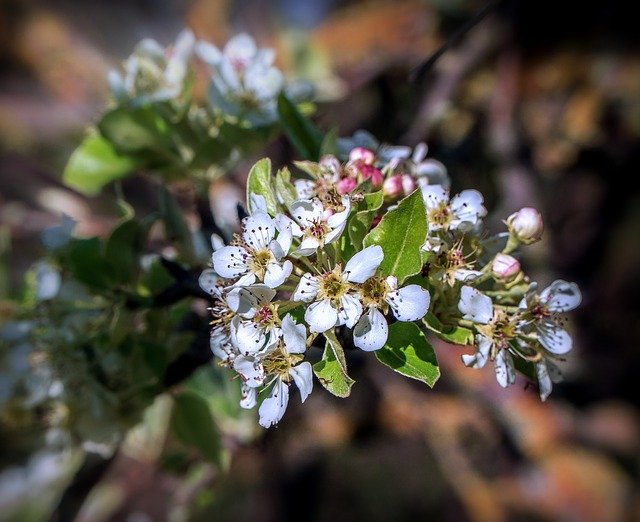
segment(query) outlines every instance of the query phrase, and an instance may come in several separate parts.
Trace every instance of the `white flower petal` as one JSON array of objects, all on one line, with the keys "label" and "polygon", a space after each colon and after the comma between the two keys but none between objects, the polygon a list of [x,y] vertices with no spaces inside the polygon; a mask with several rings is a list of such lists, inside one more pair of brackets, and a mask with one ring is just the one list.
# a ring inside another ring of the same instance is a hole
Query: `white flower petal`
[{"label": "white flower petal", "polygon": [[234,370],[240,374],[243,380],[243,382],[247,387],[254,388],[260,386],[264,382],[265,376],[264,369],[257,359],[252,356],[245,356],[241,355],[235,358],[233,365]]},{"label": "white flower petal", "polygon": [[256,54],[258,50],[254,39],[246,33],[239,33],[230,39],[226,44],[223,51],[224,57],[233,62],[237,62],[239,65],[248,63]]},{"label": "white flower petal", "polygon": [[341,227],[345,224],[349,214],[351,205],[349,197],[344,197],[341,199],[341,203],[345,210],[334,214],[330,216],[327,220],[327,225],[333,229]]},{"label": "white flower petal", "polygon": [[476,351],[474,355],[465,354],[461,357],[465,366],[477,369],[483,368],[488,360],[492,343],[491,339],[481,335],[476,335]]},{"label": "white flower petal", "polygon": [[309,199],[315,196],[316,188],[316,183],[311,180],[302,179],[298,179],[294,181],[295,190],[299,198]]},{"label": "white flower petal", "polygon": [[582,298],[581,293],[578,287],[575,283],[571,283],[561,280],[557,280],[541,292],[540,297],[541,302],[546,304],[547,308],[553,312],[566,312],[574,309],[580,305]]},{"label": "white flower petal", "polygon": [[284,78],[282,74],[277,68],[273,67],[266,69],[262,66],[249,66],[244,77],[244,82],[246,89],[254,93],[255,97],[261,100],[267,100],[276,97],[282,89],[284,84]]},{"label": "white flower petal", "polygon": [[240,402],[240,406],[245,409],[252,409],[257,403],[257,392],[256,388],[252,388],[243,384],[242,387],[242,398]]},{"label": "white flower petal", "polygon": [[214,252],[224,247],[225,245],[224,241],[223,240],[219,235],[215,233],[211,235],[211,243],[212,249]]},{"label": "white flower petal", "polygon": [[572,349],[572,339],[567,331],[551,322],[546,322],[538,325],[538,338],[543,347],[550,352],[557,355],[564,355]]},{"label": "white flower petal", "polygon": [[252,249],[258,249],[267,248],[269,244],[275,236],[275,224],[272,219],[264,211],[258,211],[243,220],[243,239]]},{"label": "white flower petal", "polygon": [[225,278],[235,278],[247,272],[248,266],[246,261],[248,257],[248,253],[244,248],[236,246],[226,246],[213,253],[212,257],[214,270],[221,276]]},{"label": "white flower petal", "polygon": [[449,199],[449,192],[443,186],[439,185],[428,185],[424,186],[421,186],[422,196],[427,210],[433,209],[437,207],[442,203],[448,203]]},{"label": "white flower petal", "polygon": [[331,306],[329,300],[323,299],[323,300],[312,303],[306,311],[305,314],[305,320],[309,326],[312,332],[321,333],[335,326],[338,319],[337,311]]},{"label": "white flower petal", "polygon": [[293,203],[290,209],[290,213],[296,222],[300,224],[302,228],[307,228],[315,221],[321,219],[324,211],[324,209],[321,203],[318,199],[313,199],[311,200],[298,200]]},{"label": "white flower petal", "polygon": [[220,62],[222,58],[222,54],[219,49],[210,43],[205,41],[199,41],[195,47],[195,52],[198,57],[207,64],[212,67],[216,67]]},{"label": "white flower petal", "polygon": [[292,239],[292,229],[290,224],[281,220],[276,222],[276,226],[279,232],[278,236],[276,240],[280,247],[282,251],[282,255],[285,256],[288,254],[291,247]]},{"label": "white flower petal", "polygon": [[362,313],[362,305],[360,301],[357,297],[347,294],[340,299],[340,309],[338,312],[338,321],[337,325],[345,325],[349,328],[353,328],[360,317]]},{"label": "white flower petal", "polygon": [[487,212],[483,204],[483,196],[479,191],[471,189],[462,191],[451,200],[450,206],[455,217],[451,223],[452,228],[458,228],[463,223],[468,223],[475,225],[481,217],[485,216]]},{"label": "white flower petal", "polygon": [[388,335],[388,326],[387,321],[383,314],[376,308],[370,308],[368,312],[361,316],[353,331],[354,342],[355,346],[365,351],[374,351],[383,347],[387,341]]},{"label": "white flower petal", "polygon": [[291,369],[290,373],[300,392],[301,398],[301,402],[304,402],[311,392],[313,388],[312,369],[310,362],[302,362],[302,363]]},{"label": "white flower petal", "polygon": [[494,362],[496,378],[497,381],[504,389],[510,385],[515,383],[516,375],[513,360],[511,354],[505,349],[500,349]]},{"label": "white flower petal", "polygon": [[459,281],[464,282],[470,282],[478,278],[482,273],[482,272],[474,270],[463,269],[459,269],[454,272],[454,278]]},{"label": "white flower petal", "polygon": [[307,237],[301,242],[300,246],[297,251],[298,255],[306,256],[313,255],[316,251],[319,246],[320,246],[320,242],[316,238],[312,237]]},{"label": "white flower petal", "polygon": [[213,296],[218,290],[216,286],[217,282],[219,281],[219,277],[213,269],[205,269],[201,274],[198,281],[200,286],[203,290]]},{"label": "white flower petal", "polygon": [[259,409],[259,424],[265,428],[267,428],[278,423],[284,415],[288,404],[289,394],[288,386],[279,379],[277,379],[269,397],[263,401]]},{"label": "white flower petal", "polygon": [[306,329],[304,324],[296,324],[291,315],[287,314],[282,321],[282,334],[284,338],[285,349],[289,353],[304,353],[306,349]]},{"label": "white flower petal", "polygon": [[250,193],[249,198],[249,207],[250,213],[262,212],[263,213],[268,214],[268,210],[266,200],[263,195],[254,193]]},{"label": "white flower petal", "polygon": [[398,320],[407,322],[419,320],[427,313],[430,303],[430,295],[428,291],[418,285],[412,284],[395,291],[388,293],[385,299],[389,304],[394,315]]},{"label": "white flower petal", "polygon": [[292,261],[287,260],[281,265],[275,262],[269,263],[267,266],[264,278],[264,283],[271,288],[276,288],[285,282],[292,272],[293,268]]},{"label": "white flower petal", "polygon": [[541,400],[545,401],[551,393],[553,385],[546,363],[544,359],[535,364],[535,368],[538,384],[538,389]]},{"label": "white flower petal", "polygon": [[346,264],[344,272],[344,277],[347,281],[355,283],[363,283],[368,279],[373,276],[385,256],[382,249],[379,245],[372,245],[355,254]]},{"label": "white flower petal", "polygon": [[246,356],[254,354],[263,348],[267,339],[264,329],[259,328],[257,324],[250,321],[242,321],[235,324],[232,321],[231,334],[231,338],[234,345],[239,351],[242,354]]},{"label": "white flower petal", "polygon": [[319,283],[317,277],[313,276],[309,273],[305,273],[302,277],[295,290],[293,296],[293,301],[300,302],[310,302],[314,300],[317,294]]},{"label": "white flower petal", "polygon": [[464,285],[461,289],[461,294],[458,306],[459,311],[463,314],[464,319],[473,321],[482,324],[486,324],[493,318],[493,308],[491,299],[474,288]]}]

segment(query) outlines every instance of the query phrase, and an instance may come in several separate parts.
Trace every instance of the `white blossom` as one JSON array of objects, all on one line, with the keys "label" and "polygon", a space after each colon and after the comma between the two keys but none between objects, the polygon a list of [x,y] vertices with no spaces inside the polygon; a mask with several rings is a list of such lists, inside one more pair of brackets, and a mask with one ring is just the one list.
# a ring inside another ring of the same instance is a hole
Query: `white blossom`
[{"label": "white blossom", "polygon": [[304,256],[312,255],[320,248],[337,240],[344,230],[350,210],[350,199],[345,195],[341,200],[342,210],[335,213],[329,209],[325,209],[319,199],[299,200],[292,204],[290,212],[294,220],[291,225],[293,235],[302,239],[297,253]]},{"label": "white blossom", "polygon": [[483,204],[483,195],[476,190],[465,190],[455,196],[450,200],[448,190],[441,185],[427,185],[421,187],[423,197],[425,204],[429,229],[430,233],[441,230],[446,231],[458,230],[462,232],[468,232],[481,222],[481,218],[485,216],[487,212]]}]

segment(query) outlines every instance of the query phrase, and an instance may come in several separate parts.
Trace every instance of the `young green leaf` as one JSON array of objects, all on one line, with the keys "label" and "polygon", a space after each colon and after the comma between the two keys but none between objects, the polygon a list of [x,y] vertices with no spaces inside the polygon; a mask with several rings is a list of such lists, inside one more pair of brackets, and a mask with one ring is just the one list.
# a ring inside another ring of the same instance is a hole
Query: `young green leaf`
[{"label": "young green leaf", "polygon": [[347,373],[346,362],[343,349],[332,330],[324,333],[327,340],[322,359],[313,366],[314,373],[320,382],[328,391],[337,396],[344,398],[350,395],[351,388],[355,381],[349,377]]},{"label": "young green leaf", "polygon": [[275,192],[278,202],[282,204],[287,209],[298,199],[296,190],[290,179],[290,170],[286,167],[277,171],[275,179]]},{"label": "young green leaf", "polygon": [[145,150],[160,151],[165,155],[171,151],[173,144],[170,138],[170,130],[165,121],[151,107],[123,108],[114,109],[106,113],[98,123],[97,126],[101,133],[120,152],[139,152]]},{"label": "young green leaf", "polygon": [[419,272],[422,267],[420,248],[424,243],[427,231],[426,215],[425,208],[420,190],[416,190],[409,196],[403,199],[396,208],[386,213],[378,225],[368,233],[363,242],[363,246],[379,245],[383,249],[384,257],[379,269],[382,275],[393,275],[398,278],[398,282],[402,283],[404,279]]},{"label": "young green leaf", "polygon": [[129,219],[119,224],[107,241],[105,251],[105,256],[114,267],[116,276],[119,282],[124,284],[133,282],[139,270],[139,255],[141,254],[142,230],[139,222],[135,219]]},{"label": "young green leaf", "polygon": [[465,345],[469,345],[474,343],[474,336],[472,331],[466,328],[458,326],[444,325],[436,316],[429,312],[423,319],[424,324],[441,339],[452,344]]},{"label": "young green leaf", "polygon": [[64,170],[63,181],[66,185],[88,196],[92,196],[98,194],[104,186],[118,179],[124,178],[141,166],[140,161],[127,155],[119,154],[109,142],[101,136],[95,133],[87,136],[81,144],[72,154]]},{"label": "young green leaf", "polygon": [[247,194],[246,198],[250,213],[256,211],[252,204],[251,195],[254,194],[264,197],[266,203],[268,214],[275,216],[277,209],[277,200],[271,184],[271,162],[269,158],[263,158],[256,163],[250,170],[247,181]]},{"label": "young green leaf", "polygon": [[300,154],[306,159],[316,161],[319,159],[323,137],[321,131],[305,116],[301,113],[298,109],[283,93],[278,98],[278,112],[282,126],[288,138]]},{"label": "young green leaf", "polygon": [[196,394],[189,392],[184,392],[174,397],[174,407],[171,419],[171,427],[177,438],[185,444],[197,448],[204,457],[220,465],[222,454],[222,448],[221,435],[206,402]]},{"label": "young green leaf", "polygon": [[406,376],[423,382],[432,388],[440,376],[440,372],[437,361],[435,352],[423,333],[416,324],[408,322],[397,322],[389,325],[389,334],[387,342],[384,347],[374,353],[379,361],[397,372]]},{"label": "young green leaf", "polygon": [[169,240],[177,242],[182,249],[182,254],[189,258],[195,257],[191,233],[185,220],[180,207],[178,203],[166,187],[161,186],[160,191],[160,214],[165,225],[166,233]]},{"label": "young green leaf", "polygon": [[95,237],[94,238],[75,240],[70,247],[68,265],[77,280],[89,286],[104,289],[112,288],[117,284],[117,278],[113,264],[103,256],[101,243],[99,238]]}]

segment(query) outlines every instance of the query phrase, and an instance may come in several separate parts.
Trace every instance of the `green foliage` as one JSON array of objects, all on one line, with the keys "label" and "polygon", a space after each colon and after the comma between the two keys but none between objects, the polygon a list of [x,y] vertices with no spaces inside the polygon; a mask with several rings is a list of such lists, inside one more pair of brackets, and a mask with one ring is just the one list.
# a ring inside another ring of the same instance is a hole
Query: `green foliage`
[{"label": "green foliage", "polygon": [[63,174],[63,180],[65,184],[86,195],[91,196],[98,194],[104,186],[118,179],[126,177],[142,165],[140,160],[127,155],[117,152],[110,142],[98,134],[92,133],[86,138],[70,157]]},{"label": "green foliage", "polygon": [[464,345],[469,345],[474,343],[474,336],[472,331],[464,327],[449,325],[445,325],[433,314],[430,312],[424,317],[423,322],[427,327],[431,331],[442,340],[453,344]]},{"label": "green foliage", "polygon": [[256,210],[252,207],[251,194],[259,195],[264,197],[266,204],[268,213],[273,216],[277,213],[277,200],[271,184],[271,162],[269,158],[263,158],[256,163],[250,170],[247,180],[247,202],[250,212]]},{"label": "green foliage", "polygon": [[142,240],[142,231],[140,223],[135,219],[127,219],[118,225],[109,238],[106,244],[105,253],[106,258],[114,268],[116,279],[121,284],[126,284],[136,279],[139,271],[139,258],[142,252],[143,241]]},{"label": "green foliage", "polygon": [[117,282],[117,273],[115,267],[104,255],[101,242],[99,238],[95,237],[94,238],[75,240],[71,246],[68,256],[68,265],[74,276],[77,280],[91,287],[103,289],[113,288]]},{"label": "green foliage", "polygon": [[219,465],[221,464],[222,450],[221,434],[212,416],[206,401],[192,392],[184,392],[174,397],[174,406],[170,423],[172,430],[181,442],[196,449],[207,459]]},{"label": "green foliage", "polygon": [[432,387],[439,378],[440,374],[435,352],[423,333],[415,323],[397,322],[389,325],[389,337],[384,347],[374,353],[379,361],[400,374],[423,382]]},{"label": "green foliage", "polygon": [[321,149],[323,141],[323,134],[311,121],[299,111],[295,104],[290,101],[283,93],[278,98],[278,112],[283,129],[288,138],[301,156],[308,160],[319,160]]},{"label": "green foliage", "polygon": [[400,284],[408,277],[421,271],[422,265],[420,249],[424,242],[427,232],[426,213],[420,189],[402,200],[397,207],[386,213],[378,225],[366,235],[363,241],[364,246],[378,245],[383,249],[384,259],[379,268],[380,274],[396,276]]},{"label": "green foliage", "polygon": [[313,365],[313,371],[323,387],[336,396],[344,398],[349,396],[351,391],[352,386],[355,382],[347,373],[346,361],[343,349],[339,342],[335,336],[334,332],[330,330],[324,334],[326,338],[326,343],[321,361]]},{"label": "green foliage", "polygon": [[173,148],[171,137],[171,131],[167,123],[152,107],[139,107],[135,108],[125,107],[119,107],[104,114],[97,126],[101,134],[120,152],[128,153],[155,152],[157,157],[165,157]]},{"label": "green foliage", "polygon": [[285,167],[277,171],[275,179],[275,193],[279,203],[283,205],[287,209],[298,199],[295,187],[290,180],[290,173],[289,168]]}]

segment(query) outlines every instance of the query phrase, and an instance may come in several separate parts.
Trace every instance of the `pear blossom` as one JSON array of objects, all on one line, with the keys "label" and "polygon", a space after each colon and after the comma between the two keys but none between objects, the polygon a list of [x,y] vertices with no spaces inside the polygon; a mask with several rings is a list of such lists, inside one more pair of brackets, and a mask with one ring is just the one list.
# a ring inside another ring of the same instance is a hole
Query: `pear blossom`
[{"label": "pear blossom", "polygon": [[472,189],[463,191],[455,196],[450,200],[449,191],[441,185],[429,185],[421,187],[427,213],[427,219],[430,233],[441,230],[445,231],[456,230],[463,232],[469,232],[480,222],[487,212],[483,204],[483,197],[481,193]]},{"label": "pear blossom", "polygon": [[538,340],[545,350],[555,355],[564,355],[572,349],[572,340],[570,334],[565,330],[558,314],[570,311],[579,306],[582,298],[579,288],[575,283],[571,283],[561,280],[556,280],[538,295],[536,291],[538,284],[532,284],[519,305],[522,312],[522,326],[532,325],[536,331]]},{"label": "pear blossom", "polygon": [[426,157],[428,153],[428,146],[424,143],[420,143],[413,150],[409,147],[403,146],[396,146],[382,145],[378,151],[379,159],[387,164],[381,170],[402,173],[410,176],[419,186],[423,187],[429,185],[440,185],[446,188],[450,188],[450,180],[445,166],[440,161]]},{"label": "pear blossom", "polygon": [[247,274],[253,277],[246,283],[251,285],[256,279],[273,288],[280,286],[291,274],[293,266],[290,260],[283,260],[288,253],[291,246],[292,235],[289,222],[278,218],[274,220],[263,211],[257,211],[243,220],[243,228],[242,239],[235,245],[222,247],[215,251],[212,256],[214,270],[221,276],[225,278],[234,278]]},{"label": "pear blossom", "polygon": [[420,319],[427,313],[430,303],[430,295],[428,291],[418,285],[412,284],[398,289],[397,278],[389,275],[385,280],[379,277],[369,277],[360,288],[362,301],[367,310],[360,318],[353,331],[355,345],[365,351],[373,351],[382,348],[388,339],[388,325],[384,314],[390,309],[395,317],[400,321],[408,322]]},{"label": "pear blossom", "polygon": [[110,71],[108,78],[111,90],[116,99],[121,102],[131,101],[137,104],[165,101],[179,96],[182,91],[189,61],[194,51],[195,45],[195,37],[190,29],[185,29],[179,34],[173,47],[166,51],[157,41],[150,39],[145,39],[140,42],[133,53],[124,63],[125,76],[114,70]]},{"label": "pear blossom", "polygon": [[302,238],[297,253],[304,256],[312,255],[320,248],[337,240],[344,230],[350,210],[350,199],[345,195],[341,199],[342,210],[335,213],[330,209],[326,209],[319,199],[299,200],[293,203],[290,209],[290,213],[294,220],[291,224],[292,234],[296,237]]},{"label": "pear blossom", "polygon": [[473,263],[467,260],[471,255],[464,256],[463,247],[463,240],[459,241],[449,248],[446,242],[435,236],[431,236],[422,247],[423,250],[429,251],[434,255],[434,259],[432,263],[431,278],[444,282],[452,286],[458,281],[463,282],[470,282],[478,278],[483,272],[473,269]]},{"label": "pear blossom", "polygon": [[247,355],[259,351],[263,346],[271,344],[281,335],[281,325],[277,310],[277,304],[271,303],[276,294],[274,290],[265,285],[252,285],[240,288],[237,290],[239,314],[243,319],[231,324],[231,338],[240,353]]},{"label": "pear blossom", "polygon": [[248,35],[243,33],[235,36],[227,42],[222,51],[210,43],[202,41],[196,44],[196,54],[215,71],[209,91],[212,104],[224,112],[233,116],[242,117],[257,125],[268,124],[277,119],[276,100],[284,85],[284,76],[274,65],[275,53],[272,49],[258,49],[254,40]]},{"label": "pear blossom", "polygon": [[354,255],[346,264],[343,271],[339,264],[332,271],[316,276],[306,272],[302,277],[293,295],[293,300],[307,303],[311,303],[305,313],[305,319],[312,332],[322,333],[336,326],[345,325],[351,329],[358,322],[363,310],[360,296],[354,292],[354,283],[363,283],[374,275],[383,258],[383,252],[381,246],[375,245],[366,248]]}]

